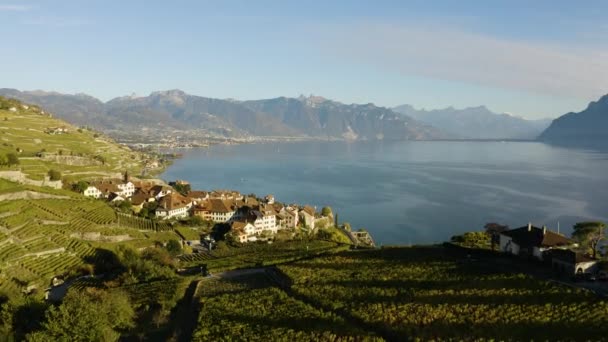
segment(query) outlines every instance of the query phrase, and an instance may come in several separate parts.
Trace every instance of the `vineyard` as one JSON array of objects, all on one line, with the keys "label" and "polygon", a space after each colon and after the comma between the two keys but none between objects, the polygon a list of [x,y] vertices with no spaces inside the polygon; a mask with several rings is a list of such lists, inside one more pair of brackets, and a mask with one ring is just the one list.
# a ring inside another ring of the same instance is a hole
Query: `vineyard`
[{"label": "vineyard", "polygon": [[[23,290],[35,287],[39,289],[47,286],[52,278],[92,260],[95,256],[95,248],[110,248],[118,243],[107,242],[105,243],[82,240],[89,233],[102,239],[117,236],[134,240],[124,242],[144,247],[153,246],[156,241],[165,241],[179,238],[167,223],[158,223],[138,218],[121,216],[120,220],[111,207],[100,201],[79,197],[67,197],[52,199],[27,199],[0,201],[0,294],[16,294]],[[20,185],[5,181],[0,181],[0,191],[5,192],[22,189]],[[56,190],[45,190],[51,194]]]},{"label": "vineyard", "polygon": [[188,267],[202,264],[206,264],[210,270],[215,272],[220,271],[238,268],[255,267],[283,263],[319,255],[326,253],[331,253],[347,249],[348,247],[331,242],[318,240],[306,240],[302,241],[296,241],[276,242],[272,244],[261,243],[257,244],[247,244],[241,247],[236,248],[216,249],[209,253],[200,253],[189,256],[181,256],[182,265]]},{"label": "vineyard", "polygon": [[259,341],[371,341],[380,339],[370,333],[362,330],[337,315],[317,308],[291,297],[281,290],[271,285],[271,281],[263,274],[230,278],[223,280],[218,279],[202,281],[200,285],[201,304],[197,327],[192,337],[193,341],[231,341],[236,340]]},{"label": "vineyard", "polygon": [[167,231],[172,231],[173,229],[169,222],[163,221],[155,221],[131,215],[119,213],[118,216],[118,222],[121,227],[127,227],[139,230],[158,231],[158,232]]},{"label": "vineyard", "polygon": [[449,254],[441,248],[400,248],[355,252],[307,260],[280,266],[280,270],[291,279],[293,292],[318,306],[357,320],[369,326],[389,339],[406,340],[414,337],[427,340],[604,340],[608,331],[608,303],[584,291],[551,284],[520,274],[499,271],[488,265],[460,259]]}]

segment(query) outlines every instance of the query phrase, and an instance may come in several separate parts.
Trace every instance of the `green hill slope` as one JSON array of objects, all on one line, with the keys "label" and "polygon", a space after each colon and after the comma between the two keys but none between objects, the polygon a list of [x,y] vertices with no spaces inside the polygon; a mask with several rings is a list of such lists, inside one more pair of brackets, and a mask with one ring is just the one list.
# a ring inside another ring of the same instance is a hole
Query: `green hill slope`
[{"label": "green hill slope", "polygon": [[[0,202],[0,295],[10,296],[36,289],[40,291],[48,287],[52,278],[68,273],[87,263],[94,263],[99,248],[110,248],[125,243],[141,247],[154,245],[155,241],[165,241],[169,239],[179,239],[175,233],[148,220],[141,219],[130,221],[117,218],[115,211],[104,202],[88,198],[66,190],[57,190],[44,187],[26,186],[0,179],[0,196],[4,197]],[[17,194],[30,193],[29,198],[22,198]],[[6,199],[6,195],[13,195],[13,199]]]},{"label": "green hill slope", "polygon": [[0,167],[0,171],[19,170],[26,174],[28,178],[41,181],[51,168],[57,170],[70,179],[87,178],[112,175],[128,170],[132,174],[140,174],[149,157],[143,154],[131,150],[127,147],[119,145],[110,139],[88,129],[80,129],[54,117],[39,107],[27,105],[15,100],[0,97],[0,155],[11,153],[16,154],[20,161],[19,165],[11,167],[4,166]]}]

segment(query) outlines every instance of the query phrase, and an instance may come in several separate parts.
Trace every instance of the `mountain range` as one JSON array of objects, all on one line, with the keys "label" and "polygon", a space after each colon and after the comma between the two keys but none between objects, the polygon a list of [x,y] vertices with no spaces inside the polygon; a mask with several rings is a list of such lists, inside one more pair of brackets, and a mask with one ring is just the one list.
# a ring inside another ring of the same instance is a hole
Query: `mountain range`
[{"label": "mountain range", "polygon": [[314,96],[294,98],[281,97],[272,99],[251,101],[240,101],[202,97],[187,94],[180,90],[174,90],[154,92],[147,96],[126,96],[113,99],[105,103],[91,96],[82,94],[70,95],[39,91],[20,91],[13,89],[0,89],[0,95],[14,98],[42,106],[59,117],[78,125],[89,125],[104,131],[123,131],[130,132],[179,130],[184,132],[191,131],[217,136],[238,137],[256,136],[261,137],[307,137],[336,139],[367,140],[383,139],[388,140],[423,140],[449,138],[449,136],[440,130],[397,113],[388,108],[376,106],[372,104],[346,104]]},{"label": "mountain range", "polygon": [[604,144],[608,143],[608,95],[605,95],[595,102],[591,102],[585,110],[577,113],[571,112],[560,117],[554,120],[550,126],[540,135],[539,139],[546,142],[569,145],[578,144],[582,145],[600,143]]},{"label": "mountain range", "polygon": [[138,136],[161,136],[176,135],[190,139],[199,137],[234,138],[291,138],[295,137],[325,139],[370,140],[501,139],[535,139],[540,135],[540,141],[559,142],[590,140],[608,140],[608,94],[590,105],[581,113],[569,113],[555,120],[529,120],[506,113],[496,113],[483,106],[458,109],[452,107],[434,110],[420,110],[408,105],[389,108],[368,104],[345,104],[318,96],[282,97],[261,100],[243,101],[211,98],[191,95],[179,90],[158,91],[146,96],[123,96],[105,102],[86,94],[66,94],[42,91],[22,91],[5,88],[0,90],[0,96],[10,97],[40,106],[73,124],[91,126],[119,138]]},{"label": "mountain range", "polygon": [[393,108],[394,111],[401,113],[421,122],[423,122],[442,130],[452,136],[463,139],[535,139],[551,124],[551,119],[529,120],[506,113],[499,114],[491,111],[484,106],[457,109],[452,107],[434,110],[419,110],[409,105],[402,105]]}]

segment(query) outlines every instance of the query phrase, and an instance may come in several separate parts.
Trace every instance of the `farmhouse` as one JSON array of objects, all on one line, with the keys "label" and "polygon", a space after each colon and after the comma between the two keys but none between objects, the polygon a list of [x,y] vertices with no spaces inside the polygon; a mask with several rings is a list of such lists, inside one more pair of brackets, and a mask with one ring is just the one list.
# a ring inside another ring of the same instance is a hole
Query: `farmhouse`
[{"label": "farmhouse", "polygon": [[581,253],[579,253],[569,250],[564,250],[556,249],[551,251],[552,268],[559,273],[565,275],[571,275],[589,273],[595,273],[598,271],[599,261]]},{"label": "farmhouse", "polygon": [[565,249],[576,245],[573,241],[562,235],[549,230],[546,227],[540,228],[532,226],[532,223],[527,226],[510,230],[500,233],[500,250],[503,252],[524,257],[533,257],[539,260],[543,260],[545,252],[557,248]]},{"label": "farmhouse", "polygon": [[215,199],[209,199],[209,209],[212,222],[220,223],[224,223],[230,221],[233,217],[236,211],[236,206],[234,202],[229,200]]},{"label": "farmhouse", "polygon": [[299,215],[300,219],[302,219],[304,224],[311,229],[315,230],[315,209],[309,206],[305,206],[299,211]]},{"label": "farmhouse", "polygon": [[280,220],[280,227],[284,229],[287,228],[296,228],[298,223],[299,216],[298,209],[292,206],[288,206],[280,209],[279,213],[277,215],[277,220]]},{"label": "farmhouse", "polygon": [[84,196],[88,197],[97,198],[103,197],[102,192],[96,187],[92,185],[89,185],[83,192]]},{"label": "farmhouse", "polygon": [[192,202],[187,198],[178,193],[171,193],[166,195],[159,200],[159,204],[156,210],[156,216],[163,219],[178,218],[183,218],[189,216],[189,210],[192,206]]},{"label": "farmhouse", "polygon": [[255,227],[251,223],[240,221],[234,221],[231,225],[231,229],[234,233],[239,242],[244,243],[250,241],[254,241],[257,239],[254,237],[255,233]]}]

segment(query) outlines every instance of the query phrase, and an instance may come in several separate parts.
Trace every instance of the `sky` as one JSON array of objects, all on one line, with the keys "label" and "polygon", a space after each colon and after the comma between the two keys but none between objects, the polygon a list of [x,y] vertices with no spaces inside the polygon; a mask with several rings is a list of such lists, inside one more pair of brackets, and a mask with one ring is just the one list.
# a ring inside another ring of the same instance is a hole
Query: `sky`
[{"label": "sky", "polygon": [[250,1],[193,1],[0,0],[0,87],[90,94],[103,100],[131,94],[145,95],[156,90],[181,89],[193,95],[244,100],[314,94],[346,103],[370,103],[390,107],[402,104],[428,109],[485,105],[493,111],[510,113],[532,119],[555,117],[571,111],[579,111],[608,92],[608,1],[518,1],[363,1],[353,0],[315,1],[266,0]]}]

